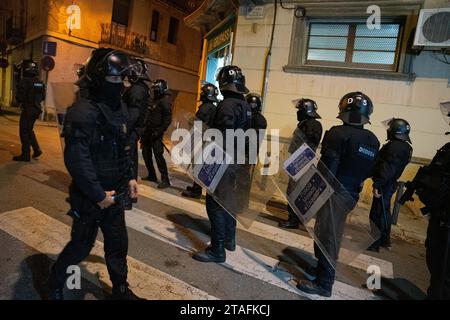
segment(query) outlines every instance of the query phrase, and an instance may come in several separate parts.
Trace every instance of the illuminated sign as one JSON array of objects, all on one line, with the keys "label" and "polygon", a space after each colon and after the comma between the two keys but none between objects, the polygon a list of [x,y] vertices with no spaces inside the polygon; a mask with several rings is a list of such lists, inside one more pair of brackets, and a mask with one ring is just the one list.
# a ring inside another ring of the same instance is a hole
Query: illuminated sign
[{"label": "illuminated sign", "polygon": [[213,38],[208,41],[208,52],[215,51],[213,50],[217,49],[227,43],[230,42],[232,36],[233,30],[232,26],[221,33],[217,36]]}]

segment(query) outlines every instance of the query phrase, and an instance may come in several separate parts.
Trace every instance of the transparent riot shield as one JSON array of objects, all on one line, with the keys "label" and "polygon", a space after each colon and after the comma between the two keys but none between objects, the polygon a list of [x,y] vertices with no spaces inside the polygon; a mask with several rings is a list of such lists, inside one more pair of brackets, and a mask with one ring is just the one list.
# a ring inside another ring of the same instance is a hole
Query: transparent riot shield
[{"label": "transparent riot shield", "polygon": [[281,170],[277,174],[272,176],[274,182],[303,225],[313,239],[315,244],[324,255],[335,270],[338,262],[347,265],[351,263],[356,257],[370,246],[379,237],[380,233],[376,226],[372,224],[369,218],[368,210],[358,205],[358,201],[348,193],[344,187],[320,160],[319,156],[304,141],[300,141],[300,147],[289,154],[288,145],[284,145],[280,153]]},{"label": "transparent riot shield", "polygon": [[79,89],[72,83],[68,83],[52,83],[51,87],[53,94],[53,102],[56,113],[57,123],[58,121],[58,127],[62,151],[64,151],[64,140],[62,136],[62,133],[65,116],[69,107],[74,103]]},{"label": "transparent riot shield", "polygon": [[208,194],[232,216],[245,227],[249,228],[260,213],[265,209],[268,202],[277,188],[267,175],[264,161],[257,161],[264,158],[260,146],[263,141],[264,133],[249,132],[228,132],[229,136],[216,129],[207,128],[201,121],[194,121],[193,115],[186,115],[184,123],[189,126],[185,128],[179,127],[172,132],[172,161],[178,168],[186,173],[197,183],[207,190]]}]

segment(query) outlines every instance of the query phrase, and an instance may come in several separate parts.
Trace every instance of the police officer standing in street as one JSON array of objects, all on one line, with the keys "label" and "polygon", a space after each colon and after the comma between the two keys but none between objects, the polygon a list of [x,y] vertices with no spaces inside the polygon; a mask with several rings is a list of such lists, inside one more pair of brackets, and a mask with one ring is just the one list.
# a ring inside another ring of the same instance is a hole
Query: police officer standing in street
[{"label": "police officer standing in street", "polygon": [[80,98],[68,109],[64,124],[63,134],[65,139],[64,159],[68,172],[73,178],[69,189],[70,209],[69,214],[73,219],[71,238],[52,267],[49,282],[51,293],[50,298],[59,300],[63,299],[63,289],[68,276],[67,267],[78,264],[88,256],[95,242],[100,227],[104,238],[105,260],[113,287],[112,292],[113,299],[133,300],[138,299],[128,287],[127,278],[127,265],[128,239],[122,199],[127,197],[138,198],[138,186],[134,176],[130,155],[129,138],[127,131],[127,107],[121,100],[124,79],[130,67],[129,60],[126,54],[120,51],[106,48],[94,50],[88,62],[83,78],[90,84],[88,99]]},{"label": "police officer standing in street", "polygon": [[[404,195],[399,201],[402,205],[406,201],[413,200],[412,196],[415,192],[425,207],[421,209],[422,213],[429,218],[429,222],[427,232],[427,238],[425,242],[426,252],[426,260],[430,275],[430,285],[427,292],[428,299],[435,300],[450,300],[450,263],[449,263],[450,249],[450,143],[446,143],[436,154],[429,165],[421,168],[419,170],[413,181],[407,183],[407,189]],[[450,125],[450,102],[440,104],[445,121]]]},{"label": "police officer standing in street", "polygon": [[148,171],[148,176],[142,179],[148,181],[157,182],[156,172],[153,165],[153,153],[161,176],[161,181],[158,186],[158,188],[162,189],[170,187],[170,183],[167,165],[164,156],[164,150],[163,135],[170,125],[172,120],[172,107],[168,97],[170,94],[166,80],[157,80],[151,85],[151,90],[153,94],[153,99],[148,108],[146,116],[144,136],[141,142],[144,160]]},{"label": "police officer standing in street", "polygon": [[[321,140],[323,130],[321,123],[316,119],[321,119],[320,115],[317,112],[318,108],[316,102],[310,99],[301,98],[296,104],[298,125],[294,132],[288,151],[292,155],[305,141],[311,149],[316,152]],[[299,219],[289,204],[287,205],[288,215],[288,220],[280,222],[279,226],[283,228],[295,229],[299,227],[300,222]],[[290,179],[288,186],[288,193],[290,193],[293,187],[293,181]]]},{"label": "police officer standing in street", "polygon": [[388,142],[383,146],[378,154],[375,165],[372,178],[373,182],[373,199],[370,214],[370,220],[374,223],[381,234],[379,239],[372,244],[368,249],[370,251],[378,252],[380,247],[390,250],[391,246],[390,236],[392,216],[390,206],[392,197],[398,186],[397,180],[400,178],[406,166],[410,162],[412,155],[411,141],[409,135],[411,129],[409,123],[403,119],[393,118],[388,123],[387,136]]},{"label": "police officer standing in street", "polygon": [[[214,116],[216,108],[216,104],[219,102],[218,98],[219,92],[216,86],[210,83],[206,83],[202,85],[200,95],[200,100],[202,103],[199,107],[196,113],[196,121],[202,121],[205,126],[208,127],[210,126]],[[188,186],[186,190],[182,192],[182,196],[191,198],[200,199],[202,194],[202,190],[201,186],[194,181],[192,186]]]},{"label": "police officer standing in street", "polygon": [[42,112],[41,104],[45,99],[45,85],[38,77],[39,73],[38,66],[33,60],[24,60],[21,66],[22,74],[22,78],[18,84],[17,90],[16,99],[20,104],[22,109],[19,126],[21,144],[22,146],[20,155],[13,157],[13,161],[19,161],[28,162],[31,160],[30,151],[31,146],[33,150],[32,158],[36,159],[43,154],[40,148],[34,132],[34,124]]},{"label": "police officer standing in street", "polygon": [[130,73],[128,79],[131,85],[124,93],[123,98],[128,108],[128,128],[130,136],[130,146],[131,148],[130,153],[133,161],[134,167],[133,171],[135,176],[136,181],[138,177],[138,142],[143,137],[145,128],[145,119],[150,100],[149,88],[146,82],[150,80],[147,74],[148,70],[148,67],[144,60],[140,59],[133,59],[133,66],[130,70]]},{"label": "police officer standing in street", "polygon": [[[339,126],[335,126],[326,132],[322,142],[321,161],[343,186],[353,200],[347,205],[353,209],[356,205],[365,180],[370,177],[380,145],[378,139],[371,131],[364,129],[364,125],[369,123],[370,116],[373,111],[373,105],[371,99],[361,92],[352,92],[344,96],[339,103],[339,113],[338,118],[342,120],[344,124]],[[311,294],[316,294],[327,297],[331,297],[335,276],[335,270],[317,244],[315,242],[314,249],[315,255],[318,260],[317,267],[307,270],[309,280],[303,280],[298,283],[297,288],[302,291]],[[322,244],[334,261],[338,260],[339,247],[340,239],[340,233],[346,221],[347,212],[343,214],[327,212],[328,216],[332,215],[336,218],[333,225],[329,225],[331,219],[321,219],[320,210],[316,218],[315,230]],[[333,232],[321,232],[321,229],[329,230]]]},{"label": "police officer standing in street", "polygon": [[255,129],[256,130],[263,130],[267,129],[267,122],[266,118],[262,115],[261,110],[262,112],[262,100],[260,95],[254,93],[250,93],[246,96],[246,100],[249,105],[250,105],[252,114],[251,123],[251,128]]},{"label": "police officer standing in street", "polygon": [[[240,68],[236,66],[226,66],[219,70],[217,77],[220,90],[225,99],[219,103],[213,122],[211,127],[220,130],[225,138],[227,129],[234,130],[241,129],[245,131],[251,128],[251,110],[243,95],[249,92],[245,85],[245,77]],[[226,261],[226,254],[225,249],[233,252],[236,248],[236,218],[229,213],[214,199],[212,195],[207,194],[206,199],[206,206],[207,212],[211,226],[211,242],[204,252],[197,252],[193,257],[196,261],[221,263]],[[231,206],[238,202],[238,193],[245,189],[245,187],[241,188],[239,186],[246,182],[239,173],[241,169],[246,170],[247,166],[238,164],[230,164],[226,172],[216,190],[223,201],[227,205]],[[247,180],[251,179],[249,171]],[[223,145],[227,146],[227,140]]]}]

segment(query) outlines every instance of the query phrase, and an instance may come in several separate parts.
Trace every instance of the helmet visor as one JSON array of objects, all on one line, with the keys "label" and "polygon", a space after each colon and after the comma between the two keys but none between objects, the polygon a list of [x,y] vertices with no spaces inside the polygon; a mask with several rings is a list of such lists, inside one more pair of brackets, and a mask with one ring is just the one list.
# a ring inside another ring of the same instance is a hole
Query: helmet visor
[{"label": "helmet visor", "polygon": [[444,118],[444,120],[449,126],[450,124],[450,101],[448,101],[440,104],[440,108]]},{"label": "helmet visor", "polygon": [[127,76],[132,68],[137,64],[131,64],[127,55],[121,52],[116,51],[109,54],[107,58],[108,60],[108,71],[106,76],[112,76],[117,77],[115,76],[123,77],[123,78]]}]

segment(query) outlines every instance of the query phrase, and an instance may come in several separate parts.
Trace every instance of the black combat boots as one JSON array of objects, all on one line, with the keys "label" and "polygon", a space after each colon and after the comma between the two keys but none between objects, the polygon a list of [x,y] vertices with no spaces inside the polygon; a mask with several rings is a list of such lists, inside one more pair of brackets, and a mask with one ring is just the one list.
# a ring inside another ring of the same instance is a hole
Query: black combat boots
[{"label": "black combat boots", "polygon": [[279,227],[284,228],[291,229],[295,229],[299,228],[300,223],[298,218],[293,216],[290,216],[288,220],[279,223]]},{"label": "black combat boots", "polygon": [[31,160],[31,159],[30,155],[21,155],[13,157],[13,161],[22,162],[30,162]]},{"label": "black combat boots", "polygon": [[125,285],[119,285],[113,286],[112,291],[112,300],[146,300],[144,299],[139,297],[132,292],[129,288],[127,284],[123,284]]},{"label": "black combat boots", "polygon": [[33,159],[37,159],[42,155],[42,151],[41,150],[37,150],[36,152],[35,150],[32,156]]},{"label": "black combat boots", "polygon": [[230,240],[226,240],[224,245],[226,250],[231,251],[232,251],[232,252],[236,250],[236,243],[235,239],[228,239]]},{"label": "black combat boots", "polygon": [[221,263],[225,262],[226,258],[226,254],[223,240],[212,240],[210,246],[206,248],[204,252],[199,252],[194,254],[193,257],[196,260],[202,262],[210,262]]},{"label": "black combat boots", "polygon": [[162,181],[158,184],[157,188],[160,189],[165,189],[170,187],[171,185],[168,177],[162,177]]}]

